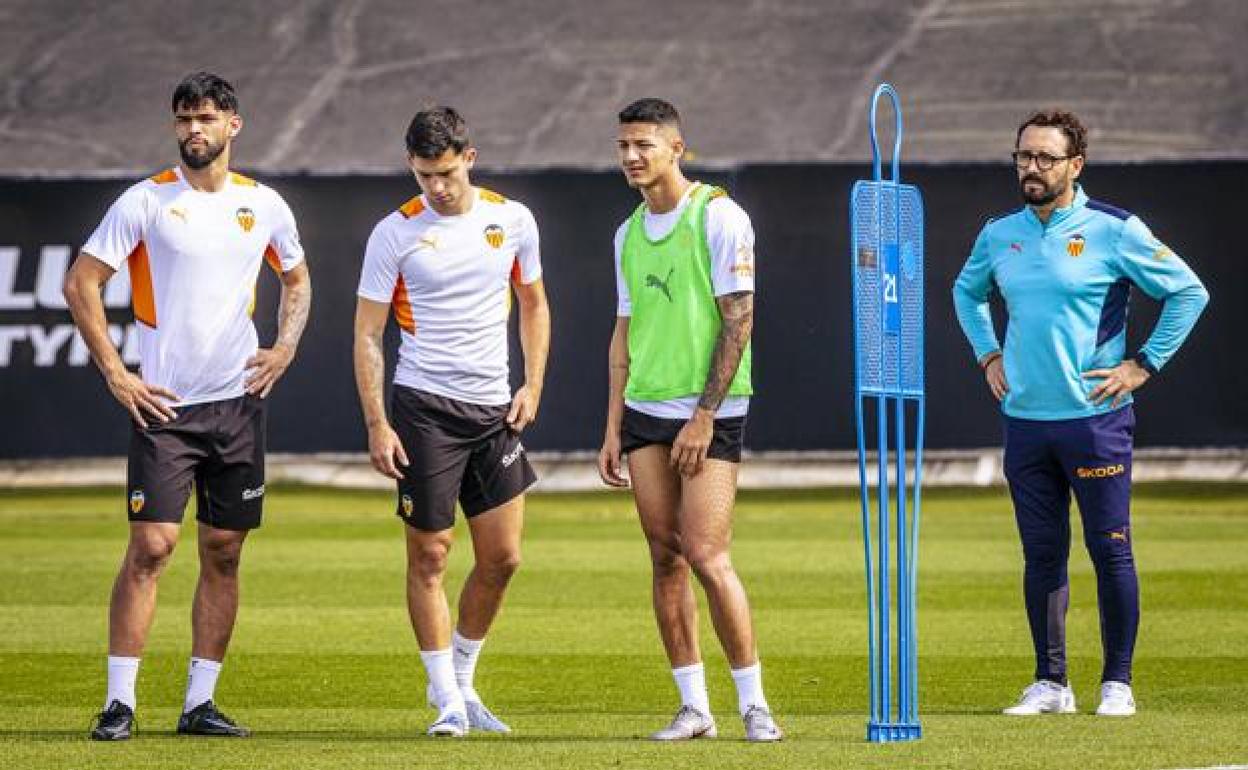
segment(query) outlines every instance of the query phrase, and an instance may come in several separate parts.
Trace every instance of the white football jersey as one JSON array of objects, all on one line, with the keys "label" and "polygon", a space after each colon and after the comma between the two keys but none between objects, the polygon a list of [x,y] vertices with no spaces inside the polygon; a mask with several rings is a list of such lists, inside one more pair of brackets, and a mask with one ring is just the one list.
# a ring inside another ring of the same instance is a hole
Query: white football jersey
[{"label": "white football jersey", "polygon": [[472,208],[460,216],[441,216],[418,195],[379,222],[368,239],[358,291],[363,299],[391,304],[402,336],[394,382],[401,385],[474,404],[499,405],[510,403],[507,326],[511,303],[511,283],[530,284],[541,278],[539,238],[536,223],[527,207],[488,190],[474,187]]},{"label": "white football jersey", "polygon": [[291,210],[274,190],[233,172],[223,190],[216,192],[197,191],[184,180],[180,168],[172,168],[133,185],[117,199],[81,250],[115,269],[128,262],[137,327],[141,376],[146,382],[169,389],[178,396],[177,406],[237,398],[245,393],[245,363],[258,349],[257,335],[251,319],[260,267],[266,260],[276,272],[289,272],[305,258]]}]

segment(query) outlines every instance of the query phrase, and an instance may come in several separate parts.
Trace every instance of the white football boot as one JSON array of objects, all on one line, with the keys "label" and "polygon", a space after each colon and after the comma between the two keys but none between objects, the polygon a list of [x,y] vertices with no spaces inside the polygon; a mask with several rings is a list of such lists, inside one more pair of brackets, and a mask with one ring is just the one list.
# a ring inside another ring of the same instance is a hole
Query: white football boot
[{"label": "white football boot", "polygon": [[1122,682],[1112,681],[1107,681],[1102,684],[1101,693],[1101,701],[1096,711],[1097,716],[1127,717],[1135,715],[1136,707],[1131,686]]},{"label": "white football boot", "polygon": [[762,706],[755,705],[750,707],[743,716],[746,740],[752,742],[775,742],[783,739],[783,734],[769,710]]},{"label": "white football boot", "polygon": [[714,718],[689,705],[682,705],[671,722],[668,726],[650,735],[650,740],[661,741],[676,741],[691,740],[699,738],[716,738],[717,730]]},{"label": "white football boot", "polygon": [[[479,700],[465,698],[466,715],[470,729],[494,733],[507,734],[511,732],[511,728],[499,718]],[[426,692],[427,702],[431,707],[438,708],[432,686],[428,685]]]},{"label": "white football boot", "polygon": [[1070,714],[1076,712],[1075,696],[1070,686],[1065,686],[1046,680],[1038,680],[1027,687],[1016,704],[1003,710],[1002,714],[1014,716],[1029,716],[1050,713]]}]

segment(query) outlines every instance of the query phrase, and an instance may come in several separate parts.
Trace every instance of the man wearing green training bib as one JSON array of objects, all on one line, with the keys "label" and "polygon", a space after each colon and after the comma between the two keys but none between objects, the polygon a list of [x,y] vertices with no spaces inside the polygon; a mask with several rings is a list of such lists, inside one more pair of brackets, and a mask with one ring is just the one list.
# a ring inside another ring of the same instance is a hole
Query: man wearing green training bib
[{"label": "man wearing green training bib", "polygon": [[[644,200],[616,232],[617,317],[609,351],[609,405],[603,445],[598,458],[599,474],[609,486],[631,487],[652,560],[655,619],[683,702],[671,724],[650,736],[657,741],[716,737],[699,650],[696,598],[690,580],[691,571],[705,591],[715,629],[732,671],[747,740],[776,741],[782,737],[765,700],[747,595],[730,561],[729,548],[743,432],[752,391],[750,338],[753,317],[754,236],[748,215],[721,189],[687,179],[678,165],[684,149],[677,109],[660,99],[641,99],[620,112],[616,154],[629,185],[640,191]],[[623,475],[622,458],[627,457],[628,476]]]}]

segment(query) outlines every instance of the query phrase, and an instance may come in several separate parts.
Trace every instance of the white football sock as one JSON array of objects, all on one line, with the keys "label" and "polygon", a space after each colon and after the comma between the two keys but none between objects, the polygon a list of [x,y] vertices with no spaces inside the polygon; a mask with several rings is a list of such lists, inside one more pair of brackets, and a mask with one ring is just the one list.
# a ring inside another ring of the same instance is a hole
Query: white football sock
[{"label": "white football sock", "polygon": [[759,706],[765,709],[769,708],[763,692],[761,670],[761,663],[757,663],[752,666],[740,669],[733,670],[731,674],[737,689],[740,714],[744,715],[751,706]]},{"label": "white football sock", "polygon": [[216,683],[222,667],[222,662],[203,658],[191,657],[188,672],[188,680],[184,703],[183,712],[187,713],[203,703],[213,699]]},{"label": "white football sock", "polygon": [[711,714],[703,664],[699,662],[686,666],[672,669],[672,674],[681,696],[682,705],[690,706],[696,709],[701,713],[708,716]]},{"label": "white football sock", "polygon": [[107,691],[105,703],[105,708],[115,700],[119,701],[134,710],[136,706],[136,681],[141,658],[109,655],[107,659]]},{"label": "white football sock", "polygon": [[480,653],[484,643],[484,639],[474,640],[461,636],[457,629],[453,634],[453,665],[455,678],[461,693],[466,701],[481,702],[481,697],[475,692],[474,681],[475,670]]},{"label": "white football sock", "polygon": [[448,648],[443,650],[421,651],[420,656],[426,670],[429,682],[433,692],[433,698],[441,715],[454,711],[461,713],[465,712],[464,700],[455,679],[452,650]]}]

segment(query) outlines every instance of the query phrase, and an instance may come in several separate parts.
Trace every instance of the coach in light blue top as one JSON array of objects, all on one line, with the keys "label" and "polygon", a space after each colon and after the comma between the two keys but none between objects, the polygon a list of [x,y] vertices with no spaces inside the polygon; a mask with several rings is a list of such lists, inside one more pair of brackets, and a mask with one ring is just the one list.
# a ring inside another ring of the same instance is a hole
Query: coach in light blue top
[{"label": "coach in light blue top", "polygon": [[1157,373],[1172,357],[1197,320],[1209,296],[1194,272],[1153,234],[1136,215],[1090,198],[1076,183],[1070,204],[1053,210],[1043,222],[1031,205],[988,223],[979,234],[970,257],[955,283],[954,296],[958,318],[981,363],[1001,350],[989,312],[987,297],[995,286],[1008,306],[1009,321],[1004,352],[1004,372],[1009,388],[1002,401],[1002,412],[1012,417],[1039,420],[1059,420],[1103,414],[1132,401],[1130,393],[1097,402],[1089,397],[1099,380],[1085,375],[1091,370],[1108,370],[1125,360],[1127,301],[1133,285],[1165,305],[1154,331],[1133,359],[1149,374]]},{"label": "coach in light blue top", "polygon": [[[1076,711],[1075,699],[1066,675],[1065,618],[1069,597],[1070,493],[1079,501],[1085,544],[1096,568],[1104,653],[1099,715],[1131,716],[1136,708],[1131,685],[1131,665],[1139,618],[1138,581],[1133,557],[1129,513],[1134,420],[1131,393],[1166,365],[1190,332],[1209,298],[1194,272],[1137,217],[1113,205],[1090,199],[1077,183],[1086,155],[1086,130],[1075,114],[1057,110],[1035,113],[1019,127],[1014,158],[1025,207],[986,224],[952,290],[958,318],[1005,416],[1005,468],[1022,542],[1025,564],[1024,593],[1036,657],[1035,681],[1005,713],[1018,716]],[[1144,346],[1129,356],[1125,346],[1128,297],[1133,286],[1164,304],[1159,321]],[[1002,296],[1010,319],[1003,351],[993,326],[987,298],[994,290]]]}]

